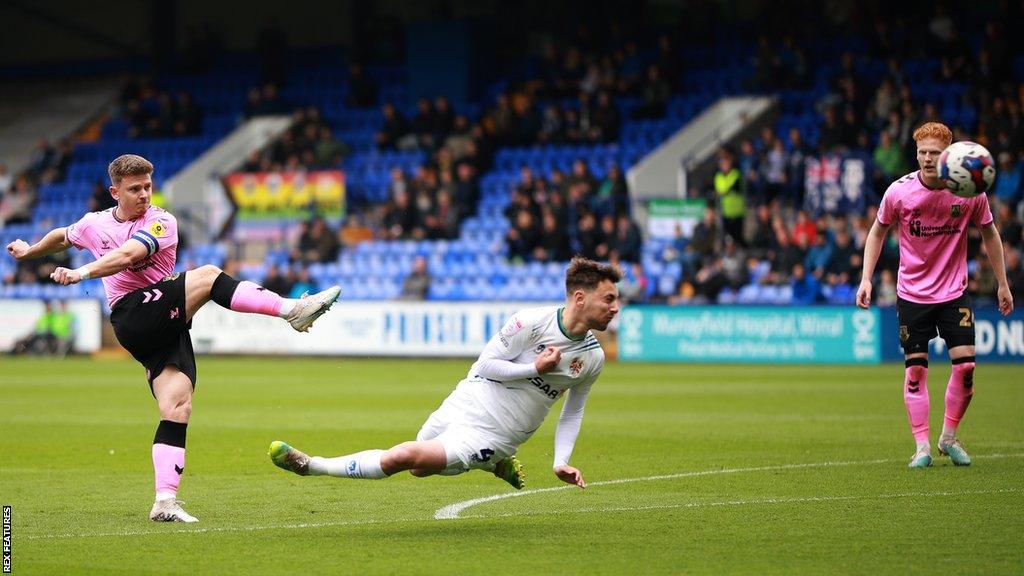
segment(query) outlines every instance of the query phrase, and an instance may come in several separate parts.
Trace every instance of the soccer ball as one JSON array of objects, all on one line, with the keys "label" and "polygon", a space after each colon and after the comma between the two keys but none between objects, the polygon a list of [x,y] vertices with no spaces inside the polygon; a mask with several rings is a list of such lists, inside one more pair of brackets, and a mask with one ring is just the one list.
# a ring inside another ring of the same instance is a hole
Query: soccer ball
[{"label": "soccer ball", "polygon": [[939,177],[944,181],[948,190],[955,195],[965,198],[971,198],[984,193],[992,186],[996,173],[994,160],[988,150],[979,144],[967,141],[954,142],[941,153],[938,163]]}]

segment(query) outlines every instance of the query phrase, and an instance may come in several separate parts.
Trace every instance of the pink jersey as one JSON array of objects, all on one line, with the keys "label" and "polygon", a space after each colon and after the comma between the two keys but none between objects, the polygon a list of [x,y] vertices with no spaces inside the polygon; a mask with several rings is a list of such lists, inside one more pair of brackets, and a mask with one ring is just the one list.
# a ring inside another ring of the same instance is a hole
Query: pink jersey
[{"label": "pink jersey", "polygon": [[969,221],[980,227],[990,224],[994,220],[985,194],[969,199],[961,198],[943,189],[929,189],[920,179],[919,172],[915,171],[894,182],[885,192],[877,217],[879,223],[885,225],[898,224],[900,260],[897,288],[898,296],[911,302],[925,304],[948,302],[961,296],[967,285],[967,230]]},{"label": "pink jersey", "polygon": [[67,237],[71,244],[80,250],[88,249],[96,259],[130,241],[140,242],[147,248],[148,256],[136,265],[118,273],[101,278],[111,307],[126,293],[150,285],[172,274],[175,264],[178,239],[176,220],[170,213],[158,207],[150,206],[146,213],[136,220],[126,221],[118,220],[114,213],[116,208],[86,214],[76,223],[67,228]]}]

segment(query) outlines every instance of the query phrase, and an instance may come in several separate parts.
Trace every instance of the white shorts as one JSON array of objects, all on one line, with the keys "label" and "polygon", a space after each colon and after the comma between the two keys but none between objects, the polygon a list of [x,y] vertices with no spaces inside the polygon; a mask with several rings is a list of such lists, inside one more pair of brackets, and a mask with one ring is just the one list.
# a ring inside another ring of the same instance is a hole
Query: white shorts
[{"label": "white shorts", "polygon": [[506,434],[502,434],[494,419],[488,414],[464,387],[458,387],[445,399],[441,406],[430,415],[417,434],[417,440],[422,441],[435,439],[441,441],[446,453],[447,466],[442,475],[455,475],[474,469],[493,471],[495,463],[506,457],[515,453],[518,447]]}]

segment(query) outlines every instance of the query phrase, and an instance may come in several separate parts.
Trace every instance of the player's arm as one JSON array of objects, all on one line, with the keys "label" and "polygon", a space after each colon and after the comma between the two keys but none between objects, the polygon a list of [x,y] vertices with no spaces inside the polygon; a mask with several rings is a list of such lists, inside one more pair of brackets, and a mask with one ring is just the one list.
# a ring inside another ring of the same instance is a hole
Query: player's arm
[{"label": "player's arm", "polygon": [[581,472],[568,464],[574,448],[581,426],[585,406],[593,381],[596,377],[587,382],[569,389],[559,419],[555,433],[553,471],[558,478],[567,483],[573,484],[585,489],[586,484]]},{"label": "player's arm", "polygon": [[560,350],[550,347],[543,352],[531,363],[519,363],[511,361],[532,346],[531,329],[515,314],[498,333],[487,344],[471,369],[471,373],[496,381],[506,381],[534,377],[552,371],[560,360]]},{"label": "player's arm", "polygon": [[34,244],[30,245],[23,240],[19,239],[10,242],[6,247],[8,252],[14,259],[19,261],[29,259],[33,259],[64,251],[71,247],[71,243],[67,238],[67,227],[60,227],[50,231],[44,237]]},{"label": "player's arm", "polygon": [[51,279],[60,284],[65,285],[73,284],[89,278],[99,278],[118,273],[138,263],[155,251],[147,244],[133,236],[121,246],[107,253],[97,260],[74,270],[58,267],[51,275]]},{"label": "player's arm", "polygon": [[872,290],[872,279],[881,251],[882,247],[891,225],[883,224],[876,219],[873,224],[866,238],[864,252],[862,278],[856,297],[856,304],[862,308],[868,308],[871,302]]},{"label": "player's arm", "polygon": [[997,298],[1000,311],[1005,316],[1010,314],[1013,310],[1013,298],[1007,280],[1001,237],[994,223],[990,223],[981,227],[982,236],[990,264],[998,282]]}]

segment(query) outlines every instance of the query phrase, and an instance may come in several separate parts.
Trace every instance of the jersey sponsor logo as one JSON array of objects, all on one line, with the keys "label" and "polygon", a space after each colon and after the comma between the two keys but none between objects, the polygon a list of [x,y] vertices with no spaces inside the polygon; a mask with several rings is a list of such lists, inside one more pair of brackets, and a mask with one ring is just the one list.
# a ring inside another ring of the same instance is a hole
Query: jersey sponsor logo
[{"label": "jersey sponsor logo", "polygon": [[150,225],[149,229],[152,234],[158,238],[163,236],[166,232],[167,228],[162,222],[158,220]]},{"label": "jersey sponsor logo", "polygon": [[569,368],[571,376],[576,377],[579,375],[584,365],[583,361],[580,357],[575,357],[571,362]]},{"label": "jersey sponsor logo", "polygon": [[921,220],[917,219],[913,219],[909,221],[909,235],[916,237],[922,237],[926,238],[944,235],[956,235],[961,233],[961,229],[959,225],[953,224],[946,224],[939,226],[933,226],[923,225]]},{"label": "jersey sponsor logo", "polygon": [[563,390],[554,389],[541,378],[539,377],[532,377],[527,380],[540,391],[550,398],[552,399],[556,399],[562,394]]}]

